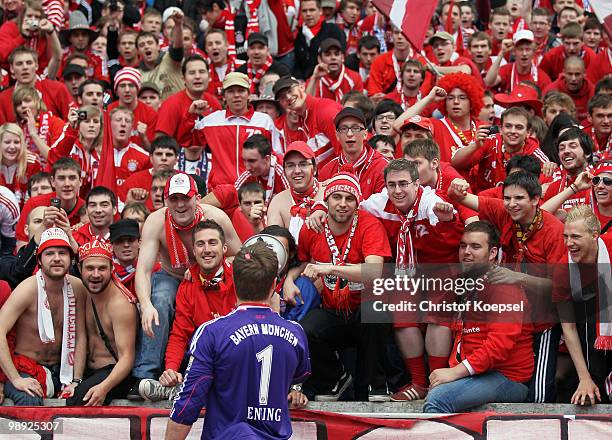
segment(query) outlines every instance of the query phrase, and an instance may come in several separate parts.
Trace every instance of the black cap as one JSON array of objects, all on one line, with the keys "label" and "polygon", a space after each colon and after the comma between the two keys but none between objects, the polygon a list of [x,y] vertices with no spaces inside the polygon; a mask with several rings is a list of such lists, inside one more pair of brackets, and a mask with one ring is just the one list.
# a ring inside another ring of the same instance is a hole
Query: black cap
[{"label": "black cap", "polygon": [[72,64],[68,64],[64,69],[62,75],[63,78],[65,79],[72,74],[77,74],[80,76],[86,76],[86,73],[84,69],[80,65]]},{"label": "black cap", "polygon": [[273,92],[276,100],[277,99],[280,92],[295,85],[299,84],[298,80],[295,78],[290,76],[286,76],[281,78],[277,81],[276,82],[273,87]]},{"label": "black cap", "polygon": [[267,47],[268,45],[268,39],[263,33],[259,32],[254,32],[249,34],[247,41],[247,46],[250,46],[255,43],[260,43]]},{"label": "black cap", "polygon": [[136,220],[132,219],[122,219],[110,225],[110,239],[111,243],[115,242],[123,237],[129,237],[140,238],[140,233],[139,224]]},{"label": "black cap", "polygon": [[336,129],[342,120],[348,117],[352,117],[357,119],[361,121],[365,127],[367,125],[365,116],[363,112],[359,109],[351,107],[345,107],[338,113],[334,119],[334,123],[336,127]]},{"label": "black cap", "polygon": [[319,54],[323,53],[333,48],[338,48],[342,53],[344,50],[341,43],[336,39],[334,38],[328,38],[324,40],[320,43],[319,50]]}]

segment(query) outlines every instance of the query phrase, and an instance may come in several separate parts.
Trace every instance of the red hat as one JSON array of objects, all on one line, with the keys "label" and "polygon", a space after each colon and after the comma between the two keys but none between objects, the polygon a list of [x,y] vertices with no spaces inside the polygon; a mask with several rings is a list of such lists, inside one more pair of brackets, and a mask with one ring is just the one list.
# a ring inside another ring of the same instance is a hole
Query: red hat
[{"label": "red hat", "polygon": [[612,173],[612,164],[608,162],[604,162],[600,164],[599,164],[593,173],[593,176],[596,176],[602,173]]},{"label": "red hat", "polygon": [[40,255],[46,249],[52,247],[66,247],[72,250],[69,239],[67,235],[62,229],[55,227],[44,230],[41,235],[40,244],[38,248],[37,254]]},{"label": "red hat", "polygon": [[197,185],[193,178],[187,174],[182,172],[178,172],[168,179],[164,190],[164,197],[167,198],[174,194],[182,194],[190,198],[198,194]]},{"label": "red hat", "polygon": [[140,89],[142,82],[142,75],[138,69],[131,67],[125,67],[120,70],[116,73],[114,80],[114,90],[116,93],[118,85],[122,82],[127,81],[132,83],[136,85],[137,90],[141,90]]},{"label": "red hat", "polygon": [[494,95],[494,100],[496,104],[508,108],[513,106],[522,105],[530,107],[535,111],[536,115],[541,116],[543,104],[538,98],[537,91],[531,87],[526,85],[517,85],[510,94],[500,93]]},{"label": "red hat", "polygon": [[102,257],[107,259],[112,260],[112,249],[109,243],[104,240],[95,239],[91,241],[86,243],[79,247],[79,259],[81,262],[91,257]]},{"label": "red hat", "polygon": [[406,129],[410,125],[415,125],[423,129],[427,130],[433,134],[434,130],[433,124],[429,118],[418,116],[420,115],[415,115],[405,121],[404,122],[399,131]]},{"label": "red hat", "polygon": [[311,147],[303,141],[295,141],[289,144],[287,149],[285,153],[285,157],[292,152],[296,152],[303,156],[304,158],[309,159],[315,159],[315,154]]},{"label": "red hat", "polygon": [[326,201],[328,197],[335,192],[340,191],[346,192],[354,195],[359,203],[362,201],[362,195],[358,178],[353,172],[353,166],[346,164],[341,167],[340,172],[327,181],[327,185],[324,194],[324,198]]}]

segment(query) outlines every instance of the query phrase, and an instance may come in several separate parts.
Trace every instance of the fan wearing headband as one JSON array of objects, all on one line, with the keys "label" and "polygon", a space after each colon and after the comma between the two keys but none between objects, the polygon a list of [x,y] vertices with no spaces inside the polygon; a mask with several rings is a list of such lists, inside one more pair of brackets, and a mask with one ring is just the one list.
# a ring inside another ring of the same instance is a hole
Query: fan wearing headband
[{"label": "fan wearing headband", "polygon": [[196,263],[189,268],[190,277],[182,281],[177,291],[175,317],[165,353],[165,369],[159,380],[147,379],[140,382],[139,390],[141,396],[147,400],[155,401],[173,398],[183,380],[184,369],[181,365],[191,339],[195,331],[201,324],[226,315],[235,308],[237,300],[234,286],[232,265],[225,258],[228,249],[223,228],[213,220],[205,220],[200,222],[193,228],[192,237],[194,253]]},{"label": "fan wearing headband", "polygon": [[[187,269],[195,263],[192,240],[192,234],[195,226],[201,221],[207,219],[215,220],[223,229],[227,240],[228,255],[235,255],[240,245],[240,241],[227,215],[222,211],[209,205],[199,203],[199,196],[195,182],[189,175],[180,172],[173,175],[166,183],[164,198],[167,206],[152,213],[146,220],[142,230],[141,245],[135,279],[136,292],[141,306],[142,334],[137,352],[133,375],[140,379],[157,379],[163,371],[163,359],[174,312],[176,293]],[[138,398],[139,394],[136,385],[128,396]],[[159,258],[162,269],[153,273],[153,269]]]},{"label": "fan wearing headband", "polygon": [[313,376],[307,384],[316,393],[316,401],[336,401],[352,382],[352,377],[335,355],[336,349],[347,344],[357,346],[358,371],[368,372],[357,378],[357,388],[358,400],[388,401],[385,375],[380,361],[384,358],[385,325],[381,324],[365,324],[361,322],[360,304],[364,283],[381,276],[384,258],[392,256],[382,225],[371,215],[357,209],[362,200],[361,191],[357,177],[343,169],[328,181],[324,194],[328,207],[328,217],[323,226],[323,232],[316,232],[306,227],[301,228],[298,244],[298,259],[303,262],[298,268],[291,270],[285,281],[284,291],[286,301],[293,302],[298,289],[294,284],[295,278],[301,273],[312,280],[323,283],[321,294],[324,307],[311,310],[301,322],[307,334],[310,346],[317,348],[312,353]]},{"label": "fan wearing headband", "polygon": [[[54,227],[42,232],[37,255],[39,267],[37,272],[17,286],[0,310],[0,382],[4,382],[4,395],[19,406],[43,406],[43,398],[53,398],[63,386],[63,392],[70,396],[83,375],[87,348],[87,337],[85,327],[85,304],[87,293],[82,283],[78,278],[68,275],[73,253],[68,236],[62,229]],[[15,338],[14,345],[7,342],[7,333],[14,328]]]},{"label": "fan wearing headband", "polygon": [[131,370],[134,362],[138,316],[136,305],[137,299],[119,280],[113,272],[112,249],[110,243],[105,240],[95,239],[79,247],[79,257],[82,279],[88,294],[86,305],[86,323],[88,344],[87,367],[85,374],[74,391],[74,395],[67,399],[67,406],[89,406],[108,405],[112,399],[125,398],[132,384]]}]

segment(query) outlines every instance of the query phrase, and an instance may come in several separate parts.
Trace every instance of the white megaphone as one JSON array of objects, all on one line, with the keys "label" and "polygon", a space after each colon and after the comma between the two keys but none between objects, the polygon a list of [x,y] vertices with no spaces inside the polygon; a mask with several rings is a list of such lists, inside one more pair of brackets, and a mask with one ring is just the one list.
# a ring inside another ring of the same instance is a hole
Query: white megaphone
[{"label": "white megaphone", "polygon": [[264,241],[268,248],[274,251],[277,257],[278,263],[278,270],[277,274],[281,274],[285,268],[288,262],[288,255],[287,250],[282,242],[277,237],[267,234],[257,234],[247,239],[243,244],[243,246],[249,246],[254,244],[259,241]]}]

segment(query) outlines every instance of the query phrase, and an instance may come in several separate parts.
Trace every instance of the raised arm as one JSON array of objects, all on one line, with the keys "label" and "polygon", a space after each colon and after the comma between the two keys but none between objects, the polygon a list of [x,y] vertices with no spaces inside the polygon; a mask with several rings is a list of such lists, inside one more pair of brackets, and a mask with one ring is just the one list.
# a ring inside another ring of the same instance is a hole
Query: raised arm
[{"label": "raised arm", "polygon": [[399,132],[404,122],[414,116],[421,115],[428,106],[435,102],[438,102],[446,98],[446,91],[442,87],[434,86],[428,94],[422,99],[418,101],[412,106],[405,111],[393,122],[393,129]]},{"label": "raised arm", "polygon": [[467,170],[472,167],[472,157],[478,150],[484,146],[484,143],[489,134],[489,126],[482,126],[478,128],[476,140],[471,142],[466,146],[458,149],[452,157],[451,163],[454,168],[458,170]]},{"label": "raised arm", "polygon": [[451,184],[448,189],[448,196],[453,200],[458,202],[465,206],[474,211],[478,211],[478,204],[479,206],[478,196],[475,195],[468,192],[470,187],[468,182],[463,179],[457,178],[451,182]]},{"label": "raised arm", "polygon": [[241,247],[242,243],[235,230],[231,221],[225,212],[211,205],[205,205],[205,212],[207,217],[214,220],[223,228],[225,235],[228,249],[227,256],[233,256],[237,254]]},{"label": "raised arm", "polygon": [[485,85],[488,87],[492,87],[497,86],[501,82],[501,78],[499,75],[499,69],[503,60],[505,56],[513,47],[513,43],[511,39],[504,39],[502,42],[501,49],[499,54],[488,71],[484,79]]},{"label": "raised arm", "polygon": [[554,215],[568,199],[578,192],[586,190],[592,187],[592,180],[593,176],[588,172],[581,172],[574,183],[563,190],[543,203],[540,208]]}]

